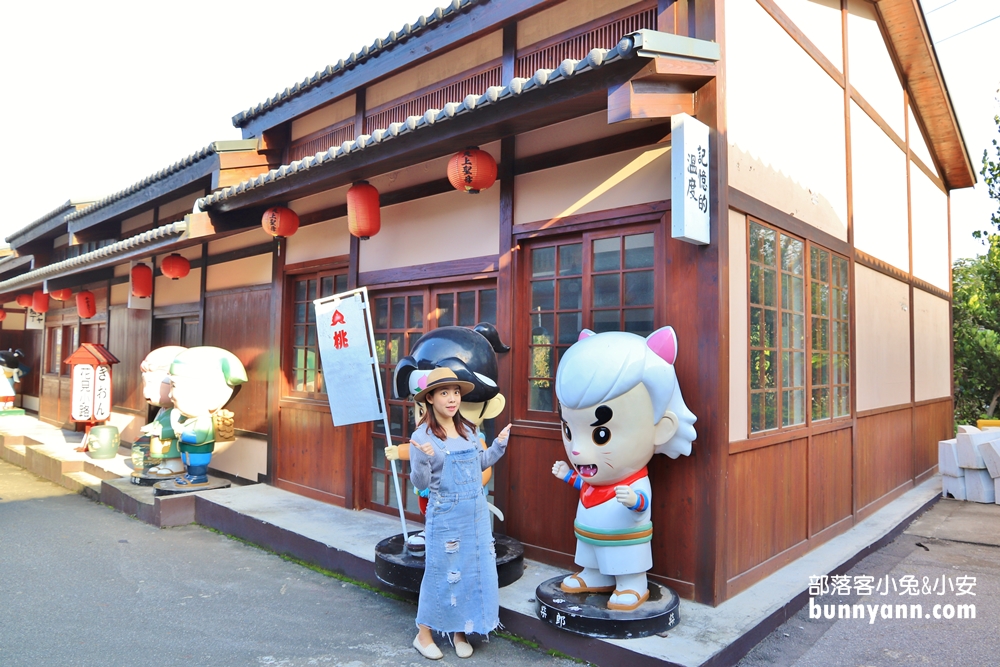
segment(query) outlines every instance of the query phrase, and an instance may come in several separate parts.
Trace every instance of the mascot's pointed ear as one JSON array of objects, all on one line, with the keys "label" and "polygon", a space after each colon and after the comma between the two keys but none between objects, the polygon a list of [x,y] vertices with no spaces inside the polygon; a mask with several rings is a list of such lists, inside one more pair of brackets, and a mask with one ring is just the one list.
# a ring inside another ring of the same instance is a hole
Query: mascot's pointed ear
[{"label": "mascot's pointed ear", "polygon": [[578,341],[579,341],[596,334],[591,330],[587,329],[583,329],[579,334]]},{"label": "mascot's pointed ear", "polygon": [[670,364],[674,364],[677,356],[678,347],[676,335],[672,327],[668,326],[655,331],[647,337],[646,341],[649,348],[658,356]]},{"label": "mascot's pointed ear", "polygon": [[498,394],[486,403],[482,418],[483,420],[496,418],[503,410],[506,404],[505,398],[502,394]]}]

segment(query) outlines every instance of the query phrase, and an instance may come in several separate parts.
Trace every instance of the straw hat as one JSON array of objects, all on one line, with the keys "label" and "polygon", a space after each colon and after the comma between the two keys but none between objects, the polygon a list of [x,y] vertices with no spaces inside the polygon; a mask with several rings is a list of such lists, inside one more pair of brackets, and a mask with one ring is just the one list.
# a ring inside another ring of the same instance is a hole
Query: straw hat
[{"label": "straw hat", "polygon": [[463,397],[475,389],[473,383],[465,381],[459,380],[455,373],[449,368],[442,367],[435,369],[425,377],[420,379],[419,384],[422,388],[414,397],[414,401],[419,402],[423,402],[427,394],[437,388],[444,386],[458,386]]}]

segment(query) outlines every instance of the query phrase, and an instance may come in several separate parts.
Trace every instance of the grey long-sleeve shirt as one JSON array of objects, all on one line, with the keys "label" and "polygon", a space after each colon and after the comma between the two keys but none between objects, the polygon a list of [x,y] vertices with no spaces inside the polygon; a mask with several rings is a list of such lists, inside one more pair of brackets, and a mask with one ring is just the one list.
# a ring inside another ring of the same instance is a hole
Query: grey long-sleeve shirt
[{"label": "grey long-sleeve shirt", "polygon": [[[415,488],[437,490],[440,484],[440,476],[444,465],[445,451],[460,451],[468,448],[473,443],[460,437],[440,440],[423,424],[411,436],[412,440],[420,444],[431,443],[436,453],[432,458],[415,447],[410,446],[410,479]],[[491,467],[504,455],[507,443],[495,439],[490,447],[478,453],[482,470]],[[473,435],[473,441],[477,447],[482,445],[477,436]]]}]

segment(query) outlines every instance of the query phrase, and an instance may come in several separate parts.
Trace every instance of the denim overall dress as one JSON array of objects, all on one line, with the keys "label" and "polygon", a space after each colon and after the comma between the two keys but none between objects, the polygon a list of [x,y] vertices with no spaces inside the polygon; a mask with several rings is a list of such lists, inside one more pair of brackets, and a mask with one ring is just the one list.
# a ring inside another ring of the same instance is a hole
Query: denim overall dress
[{"label": "denim overall dress", "polygon": [[[490,515],[482,488],[482,466],[479,447],[457,437],[441,443],[434,438],[435,456],[445,456],[438,489],[430,493],[425,526],[426,544],[425,571],[420,590],[416,623],[444,633],[457,632],[487,634],[499,626],[498,576]],[[449,451],[451,445],[465,448],[458,451]]]}]

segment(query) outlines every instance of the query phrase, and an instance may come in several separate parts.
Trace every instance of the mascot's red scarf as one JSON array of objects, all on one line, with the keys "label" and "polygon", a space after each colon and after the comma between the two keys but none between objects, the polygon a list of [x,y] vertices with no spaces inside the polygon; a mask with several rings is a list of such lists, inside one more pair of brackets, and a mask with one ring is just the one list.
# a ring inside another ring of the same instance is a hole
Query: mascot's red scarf
[{"label": "mascot's red scarf", "polygon": [[648,468],[644,467],[627,478],[611,485],[599,486],[589,484],[583,481],[580,493],[580,499],[585,508],[590,508],[616,497],[616,487],[624,485],[628,486],[642,478],[648,476],[647,469]]}]

